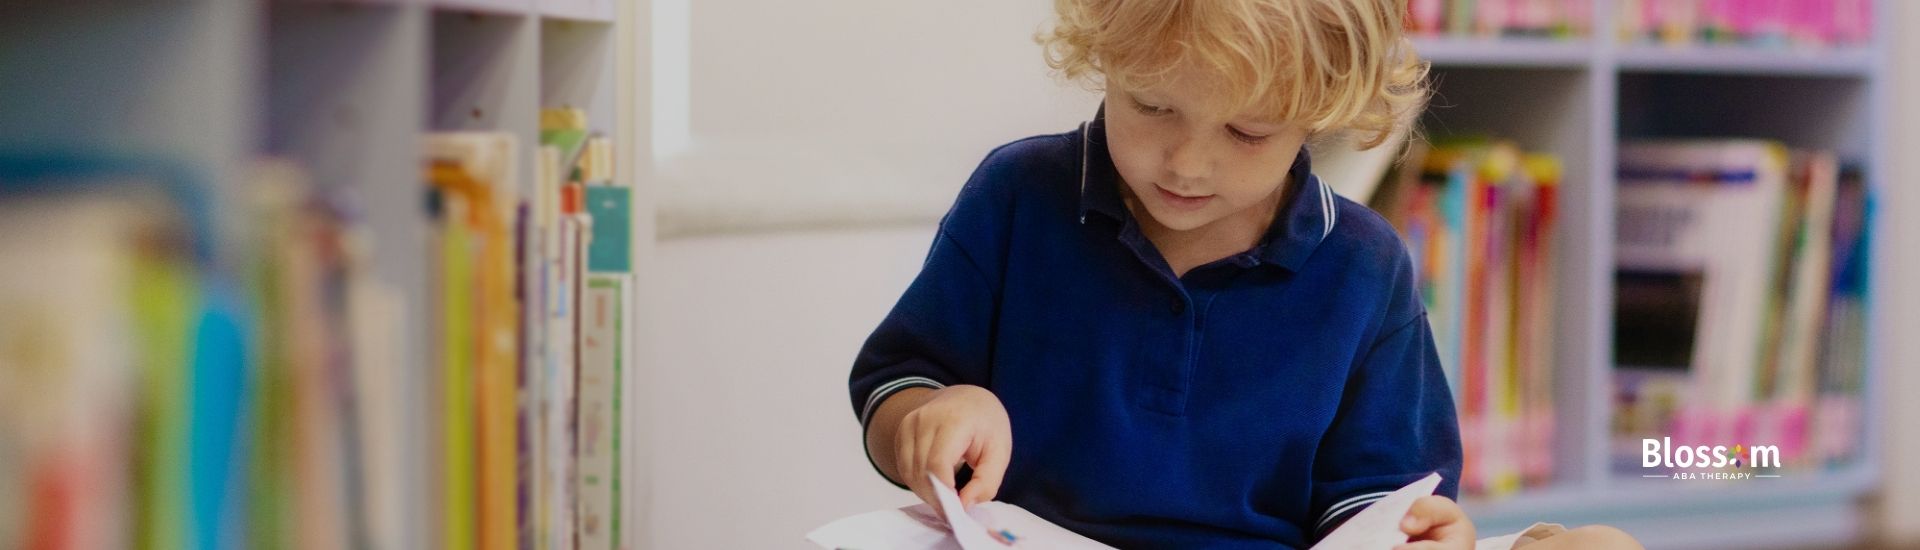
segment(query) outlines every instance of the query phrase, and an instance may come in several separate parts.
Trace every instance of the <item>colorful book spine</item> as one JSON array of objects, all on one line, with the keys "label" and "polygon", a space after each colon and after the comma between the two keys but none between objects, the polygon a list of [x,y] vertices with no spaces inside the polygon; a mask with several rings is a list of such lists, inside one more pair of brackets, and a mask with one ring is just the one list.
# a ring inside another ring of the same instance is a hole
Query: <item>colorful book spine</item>
[{"label": "colorful book spine", "polygon": [[1593,5],[1591,0],[1411,0],[1407,5],[1406,26],[1410,34],[1417,36],[1435,36],[1444,35],[1481,38],[1508,37],[1573,38],[1587,35],[1591,27]]},{"label": "colorful book spine", "polygon": [[1471,495],[1500,496],[1552,482],[1553,457],[1551,380],[1553,321],[1550,296],[1554,288],[1553,214],[1559,175],[1557,160],[1547,155],[1523,152],[1515,145],[1500,141],[1470,140],[1413,147],[1407,172],[1418,171],[1418,178],[1399,173],[1381,187],[1374,205],[1399,229],[1417,268],[1417,280],[1435,337],[1435,345],[1459,408],[1464,457],[1461,488]]},{"label": "colorful book spine", "polygon": [[1769,48],[1792,47],[1809,48],[1859,46],[1871,41],[1873,20],[1872,0],[1617,0],[1619,34],[1625,43],[1654,43],[1675,46],[1699,44],[1733,44]]},{"label": "colorful book spine", "polygon": [[[622,548],[619,527],[621,488],[621,449],[623,373],[627,353],[626,336],[631,273],[631,188],[602,184],[584,186],[585,207],[592,220],[592,240],[587,253],[587,293],[583,298],[587,309],[582,312],[582,338],[579,387],[580,529],[581,548],[612,550]],[[589,181],[609,181],[594,159],[611,152],[602,150],[586,156]]]}]

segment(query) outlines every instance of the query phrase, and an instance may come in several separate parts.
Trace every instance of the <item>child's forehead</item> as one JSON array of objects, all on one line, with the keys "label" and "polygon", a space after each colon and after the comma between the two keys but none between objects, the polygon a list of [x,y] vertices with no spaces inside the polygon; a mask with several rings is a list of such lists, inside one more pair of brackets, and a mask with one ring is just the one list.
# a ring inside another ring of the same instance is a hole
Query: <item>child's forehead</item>
[{"label": "child's forehead", "polygon": [[1216,73],[1189,70],[1169,72],[1159,78],[1143,82],[1129,82],[1121,86],[1120,91],[1133,95],[1139,99],[1171,104],[1183,110],[1216,119],[1246,121],[1280,125],[1285,122],[1265,102],[1233,94],[1225,79]]}]

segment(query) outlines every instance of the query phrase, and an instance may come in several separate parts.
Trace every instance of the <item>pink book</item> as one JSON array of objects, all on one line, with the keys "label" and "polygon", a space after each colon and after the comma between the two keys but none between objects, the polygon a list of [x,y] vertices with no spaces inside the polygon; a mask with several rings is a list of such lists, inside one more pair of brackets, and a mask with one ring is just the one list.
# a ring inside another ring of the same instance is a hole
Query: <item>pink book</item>
[{"label": "pink book", "polygon": [[1872,0],[1833,0],[1833,6],[1831,27],[1833,41],[1839,45],[1862,45],[1870,42],[1872,35]]},{"label": "pink book", "polygon": [[1413,34],[1424,36],[1436,35],[1442,30],[1444,7],[1444,0],[1411,0],[1409,7],[1409,12],[1408,26]]},{"label": "pink book", "polygon": [[1833,12],[1832,0],[1794,0],[1788,6],[1789,12],[1786,18],[1787,26],[1787,33],[1791,43],[1796,46],[1825,46],[1828,42]]}]

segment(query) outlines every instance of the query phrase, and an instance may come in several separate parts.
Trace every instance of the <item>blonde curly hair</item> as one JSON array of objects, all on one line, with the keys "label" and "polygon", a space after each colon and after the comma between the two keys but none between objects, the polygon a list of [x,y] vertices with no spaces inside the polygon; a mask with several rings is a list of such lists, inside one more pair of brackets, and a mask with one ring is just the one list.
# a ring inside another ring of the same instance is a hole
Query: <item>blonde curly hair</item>
[{"label": "blonde curly hair", "polygon": [[1302,124],[1312,133],[1347,130],[1361,133],[1360,148],[1374,148],[1407,125],[1421,111],[1428,97],[1428,64],[1419,59],[1402,31],[1406,0],[1055,0],[1056,22],[1036,35],[1049,64],[1059,75],[1095,90],[1149,88],[1159,84],[1179,65],[1191,61],[1212,72],[1234,112],[1255,111],[1273,118]]}]

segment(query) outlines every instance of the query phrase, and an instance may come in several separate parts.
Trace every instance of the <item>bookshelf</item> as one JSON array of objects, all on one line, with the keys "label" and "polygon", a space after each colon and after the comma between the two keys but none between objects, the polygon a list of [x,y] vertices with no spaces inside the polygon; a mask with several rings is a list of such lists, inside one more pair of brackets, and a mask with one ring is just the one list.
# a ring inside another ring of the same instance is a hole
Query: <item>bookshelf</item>
[{"label": "bookshelf", "polygon": [[[1470,499],[1465,503],[1483,533],[1511,532],[1536,521],[1613,524],[1637,535],[1648,548],[1783,548],[1839,544],[1857,540],[1867,527],[1856,505],[1880,480],[1880,419],[1868,412],[1860,458],[1843,467],[1745,483],[1714,485],[1625,477],[1610,468],[1609,425],[1613,407],[1611,395],[1615,155],[1622,141],[1650,137],[1745,136],[1775,139],[1793,147],[1830,149],[1864,167],[1869,188],[1882,189],[1896,181],[1886,173],[1885,125],[1888,114],[1885,2],[1877,2],[1873,42],[1863,46],[1816,49],[1765,49],[1725,46],[1675,47],[1624,43],[1614,31],[1615,1],[1595,1],[1594,36],[1570,40],[1420,37],[1414,45],[1433,65],[1437,93],[1424,123],[1430,135],[1489,134],[1555,153],[1566,163],[1559,240],[1556,389],[1556,468],[1552,484],[1496,499]],[[1881,344],[1878,314],[1869,313],[1866,411],[1877,410]],[[1873,285],[1884,286],[1885,262],[1875,261]]]},{"label": "bookshelf", "polygon": [[[421,139],[428,131],[499,130],[513,133],[520,145],[515,158],[523,193],[532,190],[541,107],[575,106],[588,110],[590,129],[617,140],[617,177],[632,185],[636,155],[635,71],[618,65],[635,63],[634,38],[626,35],[642,8],[618,0],[187,0],[176,2],[32,2],[0,8],[0,119],[0,152],[25,156],[82,153],[153,159],[183,168],[214,202],[215,250],[227,273],[243,272],[250,252],[243,244],[251,229],[235,195],[248,186],[246,167],[257,157],[295,160],[314,187],[344,198],[377,241],[371,264],[373,276],[403,295],[406,333],[398,338],[404,359],[382,384],[398,391],[401,428],[385,458],[399,469],[373,479],[372,547],[415,548],[438,546],[433,390],[435,378],[426,313],[432,311],[428,242],[431,229],[421,182]],[[636,243],[651,242],[651,212],[635,219]],[[644,491],[628,490],[626,525],[639,525],[633,512]]]}]

